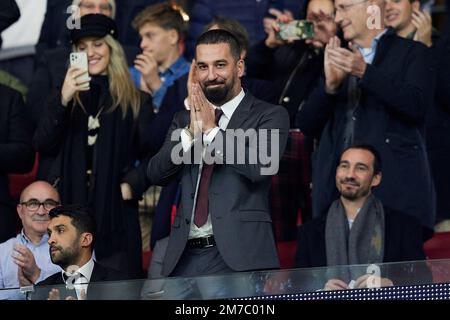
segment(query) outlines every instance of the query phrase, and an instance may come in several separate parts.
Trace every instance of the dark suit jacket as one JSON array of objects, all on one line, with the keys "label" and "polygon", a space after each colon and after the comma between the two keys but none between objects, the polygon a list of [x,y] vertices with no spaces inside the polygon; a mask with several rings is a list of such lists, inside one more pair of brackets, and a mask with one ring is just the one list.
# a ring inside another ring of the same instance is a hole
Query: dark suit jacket
[{"label": "dark suit jacket", "polygon": [[[119,284],[112,283],[98,284],[95,286],[88,286],[87,299],[91,300],[108,299],[117,299],[129,297],[132,297],[133,293],[124,289],[127,282]],[[110,268],[105,267],[95,261],[91,277],[90,282],[101,282],[122,281],[129,280],[128,276]],[[63,285],[65,284],[60,271],[56,273],[37,284],[39,286],[50,286]],[[74,292],[71,296],[77,296]],[[69,290],[67,295],[70,295]]]},{"label": "dark suit jacket", "polygon": [[[392,211],[385,207],[385,237],[384,258],[383,262],[394,262],[418,260],[425,260],[425,255],[423,250],[422,231],[420,224],[415,218]],[[314,219],[299,227],[297,252],[295,262],[295,266],[299,268],[321,267],[327,265],[325,237],[326,217]]]},{"label": "dark suit jacket", "polygon": [[[268,194],[271,180],[269,175],[262,175],[261,170],[264,166],[260,164],[231,164],[237,161],[228,156],[224,147],[225,163],[215,165],[209,188],[209,205],[214,234],[219,252],[229,267],[237,271],[274,268],[280,267],[272,231],[271,218],[268,200]],[[195,186],[197,179],[199,165],[175,165],[171,160],[171,153],[174,147],[179,146],[180,140],[171,141],[172,132],[177,129],[184,128],[189,124],[189,112],[184,110],[176,114],[163,147],[150,161],[148,169],[148,175],[152,183],[160,185],[170,182],[177,174],[181,174],[182,192],[180,206],[174,221],[162,271],[163,275],[168,275],[172,272],[183,252],[189,233]],[[279,143],[278,157],[283,153],[286,143],[289,126],[288,115],[284,108],[266,103],[255,98],[248,92],[235,111],[229,123],[226,131],[231,133],[230,129],[279,129],[279,140],[271,142]],[[214,141],[225,137],[225,132],[220,130]],[[250,152],[247,143],[245,148],[245,153]],[[219,153],[219,147],[214,152]],[[270,133],[268,145],[270,145]]]},{"label": "dark suit jacket", "polygon": [[0,183],[0,241],[5,241],[16,234],[15,212],[13,203],[10,197],[8,173],[24,173],[31,170],[34,160],[34,151],[31,144],[31,136],[32,134],[30,126],[25,120],[25,113],[22,95],[18,92],[4,85],[0,85]]},{"label": "dark suit jacket", "polygon": [[433,229],[435,221],[434,189],[423,136],[426,110],[432,106],[435,76],[433,71],[430,53],[423,44],[396,36],[391,28],[379,41],[373,62],[367,65],[367,69],[358,84],[361,94],[358,105],[349,117],[348,79],[344,82],[336,95],[325,94],[323,83],[313,91],[299,113],[299,128],[308,136],[320,137],[320,143],[313,162],[313,188],[312,193],[314,218],[325,215],[332,202],[339,197],[335,184],[335,170],[341,153],[345,145],[344,136],[346,128],[353,128],[353,143],[363,143],[373,145],[380,153],[383,164],[383,182],[374,191],[375,195],[388,207],[405,214],[409,214],[419,219],[423,226]]}]

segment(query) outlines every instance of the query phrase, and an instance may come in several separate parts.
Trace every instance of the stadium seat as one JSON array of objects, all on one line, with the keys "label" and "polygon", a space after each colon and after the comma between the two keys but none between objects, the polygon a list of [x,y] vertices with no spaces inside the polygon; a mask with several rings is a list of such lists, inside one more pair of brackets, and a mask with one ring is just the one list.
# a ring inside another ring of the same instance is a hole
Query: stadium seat
[{"label": "stadium seat", "polygon": [[280,260],[280,264],[282,269],[289,269],[294,268],[295,262],[295,256],[297,244],[297,241],[279,241],[281,242],[277,242],[277,246],[278,254]]},{"label": "stadium seat", "polygon": [[434,234],[432,238],[425,242],[424,247],[425,254],[428,259],[450,259],[450,232],[439,232]]},{"label": "stadium seat", "polygon": [[146,277],[147,275],[150,262],[151,261],[152,251],[148,250],[150,251],[143,251],[142,254],[142,268],[144,272],[144,276]]},{"label": "stadium seat", "polygon": [[17,200],[20,198],[20,195],[24,188],[36,180],[37,171],[39,162],[38,154],[36,154],[34,164],[32,169],[30,172],[22,174],[8,174],[9,180],[9,188],[12,199]]}]

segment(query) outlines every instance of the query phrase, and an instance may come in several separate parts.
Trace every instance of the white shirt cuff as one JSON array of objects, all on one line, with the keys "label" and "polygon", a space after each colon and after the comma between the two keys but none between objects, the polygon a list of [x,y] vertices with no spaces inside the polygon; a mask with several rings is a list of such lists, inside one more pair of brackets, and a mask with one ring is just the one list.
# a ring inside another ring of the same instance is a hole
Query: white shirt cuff
[{"label": "white shirt cuff", "polygon": [[203,141],[205,145],[210,145],[219,131],[221,129],[217,126],[213,128],[212,128],[208,134],[203,134]]},{"label": "white shirt cuff", "polygon": [[185,98],[184,101],[184,105],[186,110],[190,110],[190,107],[188,103],[188,98]]},{"label": "white shirt cuff", "polygon": [[187,129],[183,129],[181,132],[181,141],[183,149],[183,152],[188,152],[191,148],[194,142],[194,139],[192,139],[190,134],[187,131]]}]

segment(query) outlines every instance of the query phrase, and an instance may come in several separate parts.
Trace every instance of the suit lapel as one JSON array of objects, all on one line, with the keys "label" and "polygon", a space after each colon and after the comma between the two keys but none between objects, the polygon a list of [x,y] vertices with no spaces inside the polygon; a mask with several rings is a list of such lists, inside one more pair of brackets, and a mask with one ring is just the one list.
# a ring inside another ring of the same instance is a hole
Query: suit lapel
[{"label": "suit lapel", "polygon": [[395,35],[395,31],[391,28],[388,28],[386,32],[381,38],[378,44],[373,62],[374,66],[378,65],[381,61],[385,61],[384,60],[385,55],[389,52],[390,47],[392,44],[392,40]]},{"label": "suit lapel", "polygon": [[234,129],[241,128],[242,123],[247,119],[250,113],[250,110],[252,105],[254,101],[254,97],[248,92],[247,92],[233,114],[228,124],[227,129]]},{"label": "suit lapel", "polygon": [[104,270],[98,263],[94,262],[94,266],[91,276],[89,283],[93,282],[104,281],[106,278],[106,274]]}]

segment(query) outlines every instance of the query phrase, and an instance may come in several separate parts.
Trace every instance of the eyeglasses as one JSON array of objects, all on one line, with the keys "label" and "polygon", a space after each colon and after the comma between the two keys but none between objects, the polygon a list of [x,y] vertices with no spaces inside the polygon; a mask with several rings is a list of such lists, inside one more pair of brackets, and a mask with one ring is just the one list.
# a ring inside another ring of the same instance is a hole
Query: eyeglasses
[{"label": "eyeglasses", "polygon": [[30,199],[29,201],[19,203],[22,205],[25,205],[28,210],[32,212],[34,212],[38,210],[41,205],[42,205],[45,210],[48,211],[58,206],[60,203],[52,199],[48,199],[43,202],[38,201],[40,200],[34,199]]},{"label": "eyeglasses", "polygon": [[363,1],[355,2],[353,3],[340,5],[336,6],[336,13],[340,12],[345,13],[352,7],[356,5],[358,5],[366,2],[370,0],[361,0]]}]

